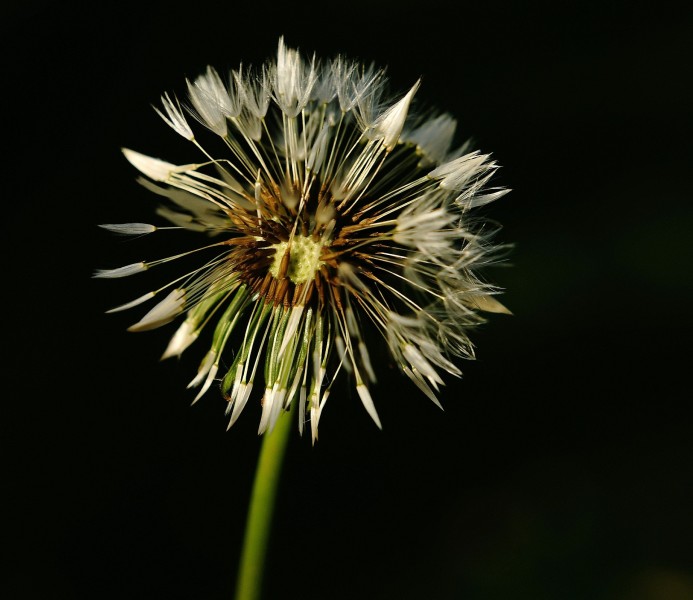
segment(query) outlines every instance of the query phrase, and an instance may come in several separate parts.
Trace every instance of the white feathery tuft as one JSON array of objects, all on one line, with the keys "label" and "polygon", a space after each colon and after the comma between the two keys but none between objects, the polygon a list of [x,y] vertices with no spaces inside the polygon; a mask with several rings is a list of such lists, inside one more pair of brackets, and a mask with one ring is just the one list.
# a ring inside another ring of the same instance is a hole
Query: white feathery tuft
[{"label": "white feathery tuft", "polygon": [[96,271],[93,276],[95,278],[118,278],[130,276],[134,274],[143,272],[148,268],[146,262],[139,262],[112,269],[101,269]]},{"label": "white feathery tuft", "polygon": [[404,132],[402,138],[407,142],[414,144],[423,156],[420,166],[436,165],[443,161],[447,155],[453,140],[457,124],[456,120],[447,114],[442,114],[435,118],[425,121],[415,129],[408,132]]},{"label": "white feathery tuft", "polygon": [[170,322],[183,312],[185,304],[185,290],[181,289],[175,289],[156,305],[138,322],[128,328],[128,331],[143,331],[157,328]]},{"label": "white feathery tuft", "polygon": [[162,160],[148,156],[143,154],[126,148],[121,148],[125,157],[135,168],[148,177],[156,181],[165,182],[169,179],[170,175],[177,169],[177,166]]},{"label": "white feathery tuft", "polygon": [[420,85],[420,79],[412,87],[405,96],[394,105],[385,111],[376,121],[373,126],[376,139],[381,139],[383,144],[388,150],[392,150],[397,143],[402,132],[409,110],[410,105],[413,98]]},{"label": "white feathery tuft", "polygon": [[99,227],[100,227],[114,233],[126,235],[143,235],[151,233],[158,229],[153,225],[144,223],[122,223],[120,224],[100,224]]},{"label": "white feathery tuft", "polygon": [[364,407],[379,429],[383,429],[370,393],[365,384],[360,384],[355,387]]},{"label": "white feathery tuft", "polygon": [[161,99],[164,110],[166,114],[162,113],[157,107],[153,107],[156,112],[164,121],[168,125],[181,136],[190,141],[194,140],[194,135],[177,100],[174,102],[168,94],[164,94]]},{"label": "white feathery tuft", "polygon": [[114,308],[107,310],[106,313],[113,313],[123,311],[134,307],[147,301],[151,299],[155,296],[155,292],[149,292],[134,300],[118,306]]},{"label": "white feathery tuft", "polygon": [[231,114],[237,117],[236,106],[232,105],[228,92],[215,69],[208,67],[206,73],[197,77],[193,83],[187,80],[188,94],[191,102],[195,110],[193,114],[202,123],[219,136],[224,137],[227,132],[227,122],[226,117]]},{"label": "white feathery tuft", "polygon": [[168,346],[161,357],[162,360],[175,356],[180,356],[186,348],[188,348],[197,338],[199,334],[190,320],[185,320],[180,326],[169,342]]}]

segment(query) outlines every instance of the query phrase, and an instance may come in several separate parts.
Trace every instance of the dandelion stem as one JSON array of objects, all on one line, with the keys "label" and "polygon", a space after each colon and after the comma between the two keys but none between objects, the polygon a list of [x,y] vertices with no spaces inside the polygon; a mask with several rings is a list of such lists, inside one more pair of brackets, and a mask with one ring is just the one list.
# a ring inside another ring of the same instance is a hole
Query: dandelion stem
[{"label": "dandelion stem", "polygon": [[283,460],[293,420],[290,414],[283,414],[279,416],[273,430],[264,434],[248,511],[245,534],[239,567],[235,600],[257,600],[261,597],[263,574],[278,484]]}]

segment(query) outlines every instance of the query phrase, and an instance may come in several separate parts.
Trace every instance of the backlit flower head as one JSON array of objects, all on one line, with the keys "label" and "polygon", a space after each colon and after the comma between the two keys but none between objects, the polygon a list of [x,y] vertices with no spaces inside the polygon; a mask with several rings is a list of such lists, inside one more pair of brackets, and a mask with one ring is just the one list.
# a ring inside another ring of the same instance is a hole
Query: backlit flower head
[{"label": "backlit flower head", "polygon": [[199,388],[195,401],[215,384],[226,399],[230,427],[249,401],[261,401],[260,434],[272,429],[281,411],[297,402],[299,430],[309,421],[313,440],[317,438],[319,419],[336,380],[351,381],[369,416],[381,427],[371,394],[378,370],[372,355],[387,349],[390,360],[435,404],[445,375],[461,376],[456,358],[474,358],[468,331],[483,321],[482,312],[508,312],[494,297],[498,290],[480,278],[478,269],[498,260],[498,247],[490,243],[494,228],[473,213],[476,208],[502,196],[507,190],[489,186],[497,165],[488,156],[463,146],[451,149],[457,122],[448,114],[416,112],[414,104],[419,82],[398,97],[389,96],[385,72],[338,57],[332,60],[306,59],[279,40],[277,58],[256,69],[239,68],[223,76],[211,67],[188,85],[184,102],[166,93],[157,112],[168,126],[194,146],[193,163],[177,165],[124,148],[124,156],[143,176],[139,181],[165,202],[156,213],[169,224],[163,227],[142,223],[111,224],[101,226],[119,234],[140,235],[179,229],[197,232],[204,241],[195,251],[96,272],[95,277],[112,278],[132,275],[174,260],[200,258],[197,264],[166,284],[110,311],[129,309],[158,300],[129,330],[143,332],[182,318],[162,357],[179,357],[206,329],[209,346],[189,387]]}]

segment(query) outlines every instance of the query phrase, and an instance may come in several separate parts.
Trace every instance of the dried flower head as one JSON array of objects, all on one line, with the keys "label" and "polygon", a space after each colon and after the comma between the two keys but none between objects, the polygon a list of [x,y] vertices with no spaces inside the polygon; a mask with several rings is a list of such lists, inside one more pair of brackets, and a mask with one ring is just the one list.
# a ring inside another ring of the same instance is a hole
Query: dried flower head
[{"label": "dried flower head", "polygon": [[[480,279],[478,269],[499,259],[488,222],[471,216],[473,209],[499,198],[508,190],[488,186],[497,164],[466,145],[450,150],[457,122],[447,114],[415,114],[411,107],[420,82],[396,101],[387,96],[385,72],[340,58],[327,61],[307,60],[280,40],[276,59],[255,70],[237,69],[224,79],[212,67],[187,85],[187,105],[165,93],[158,114],[176,132],[199,150],[199,162],[177,165],[124,148],[125,158],[144,175],[138,181],[166,201],[156,213],[174,226],[161,227],[140,223],[102,225],[107,231],[137,235],[182,228],[206,235],[209,241],[193,252],[96,272],[100,278],[124,277],[185,256],[207,255],[189,272],[109,313],[131,308],[165,294],[130,330],[141,331],[159,327],[186,313],[162,357],[178,356],[197,339],[204,327],[214,328],[210,345],[190,386],[199,388],[198,398],[219,381],[231,427],[251,397],[261,397],[260,433],[271,430],[280,412],[297,402],[299,430],[309,418],[314,441],[322,411],[341,370],[349,373],[363,406],[380,428],[380,422],[368,386],[377,379],[368,344],[382,337],[394,363],[435,404],[444,373],[459,377],[456,357],[474,358],[468,331],[482,321],[481,311],[508,312],[494,297],[498,289]],[[192,129],[196,121],[203,126],[220,151],[207,151]]]}]

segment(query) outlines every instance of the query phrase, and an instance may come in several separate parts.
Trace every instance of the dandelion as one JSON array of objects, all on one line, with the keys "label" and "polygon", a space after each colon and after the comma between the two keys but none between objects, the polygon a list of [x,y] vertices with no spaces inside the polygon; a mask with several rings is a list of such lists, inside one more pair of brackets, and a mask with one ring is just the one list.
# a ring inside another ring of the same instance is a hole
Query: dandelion
[{"label": "dandelion", "polygon": [[195,251],[95,272],[97,278],[117,278],[134,275],[180,259],[199,258],[195,266],[166,284],[110,311],[133,309],[157,298],[158,302],[128,329],[143,332],[182,319],[162,358],[178,357],[208,330],[210,343],[189,386],[197,389],[195,401],[217,385],[226,401],[230,428],[250,402],[261,401],[260,433],[272,431],[281,413],[296,405],[300,432],[309,422],[313,443],[318,438],[318,425],[334,384],[342,377],[352,382],[360,402],[378,427],[382,426],[371,393],[379,371],[371,356],[374,345],[381,344],[397,367],[436,405],[445,377],[462,375],[456,359],[475,356],[468,332],[484,321],[483,312],[508,312],[494,297],[500,290],[482,279],[480,269],[497,261],[502,248],[491,242],[496,228],[475,214],[475,209],[502,196],[507,190],[490,185],[497,166],[488,154],[470,150],[468,143],[453,149],[456,121],[451,115],[415,109],[419,80],[400,96],[390,96],[384,70],[363,66],[340,56],[331,60],[306,59],[279,39],[277,58],[256,69],[237,68],[224,77],[211,67],[188,84],[185,102],[165,93],[156,111],[167,125],[196,148],[194,163],[177,165],[124,148],[124,156],[141,174],[140,183],[163,200],[157,213],[168,226],[134,223],[102,225],[114,233],[137,236],[182,230],[197,232],[205,241]]},{"label": "dandelion", "polygon": [[445,113],[416,108],[420,80],[399,96],[390,95],[385,71],[340,57],[330,60],[306,59],[279,40],[277,57],[255,69],[238,68],[223,76],[211,67],[188,84],[184,102],[166,92],[155,111],[170,128],[194,147],[194,162],[178,165],[125,148],[124,157],[142,174],[138,182],[162,199],[157,214],[166,225],[135,222],[101,225],[113,233],[132,236],[169,235],[188,230],[205,242],[169,257],[96,271],[96,278],[126,278],[165,265],[191,264],[166,283],[108,312],[135,309],[158,300],[129,330],[146,331],[181,320],[161,358],[177,357],[203,336],[209,343],[189,387],[197,389],[195,402],[215,385],[226,400],[230,428],[250,402],[261,403],[259,433],[264,435],[251,498],[237,581],[236,600],[258,600],[280,468],[292,420],[281,414],[296,410],[301,434],[309,422],[311,441],[317,441],[319,421],[336,381],[350,380],[362,405],[378,427],[382,426],[371,393],[378,374],[372,348],[387,349],[388,358],[436,406],[446,376],[460,377],[459,359],[475,357],[469,331],[484,321],[484,312],[509,312],[495,297],[500,290],[480,277],[483,268],[498,261],[504,248],[493,243],[496,227],[476,214],[477,208],[499,198],[508,191],[490,184],[498,165],[487,155],[471,149],[468,143],[453,148],[456,120]]}]

